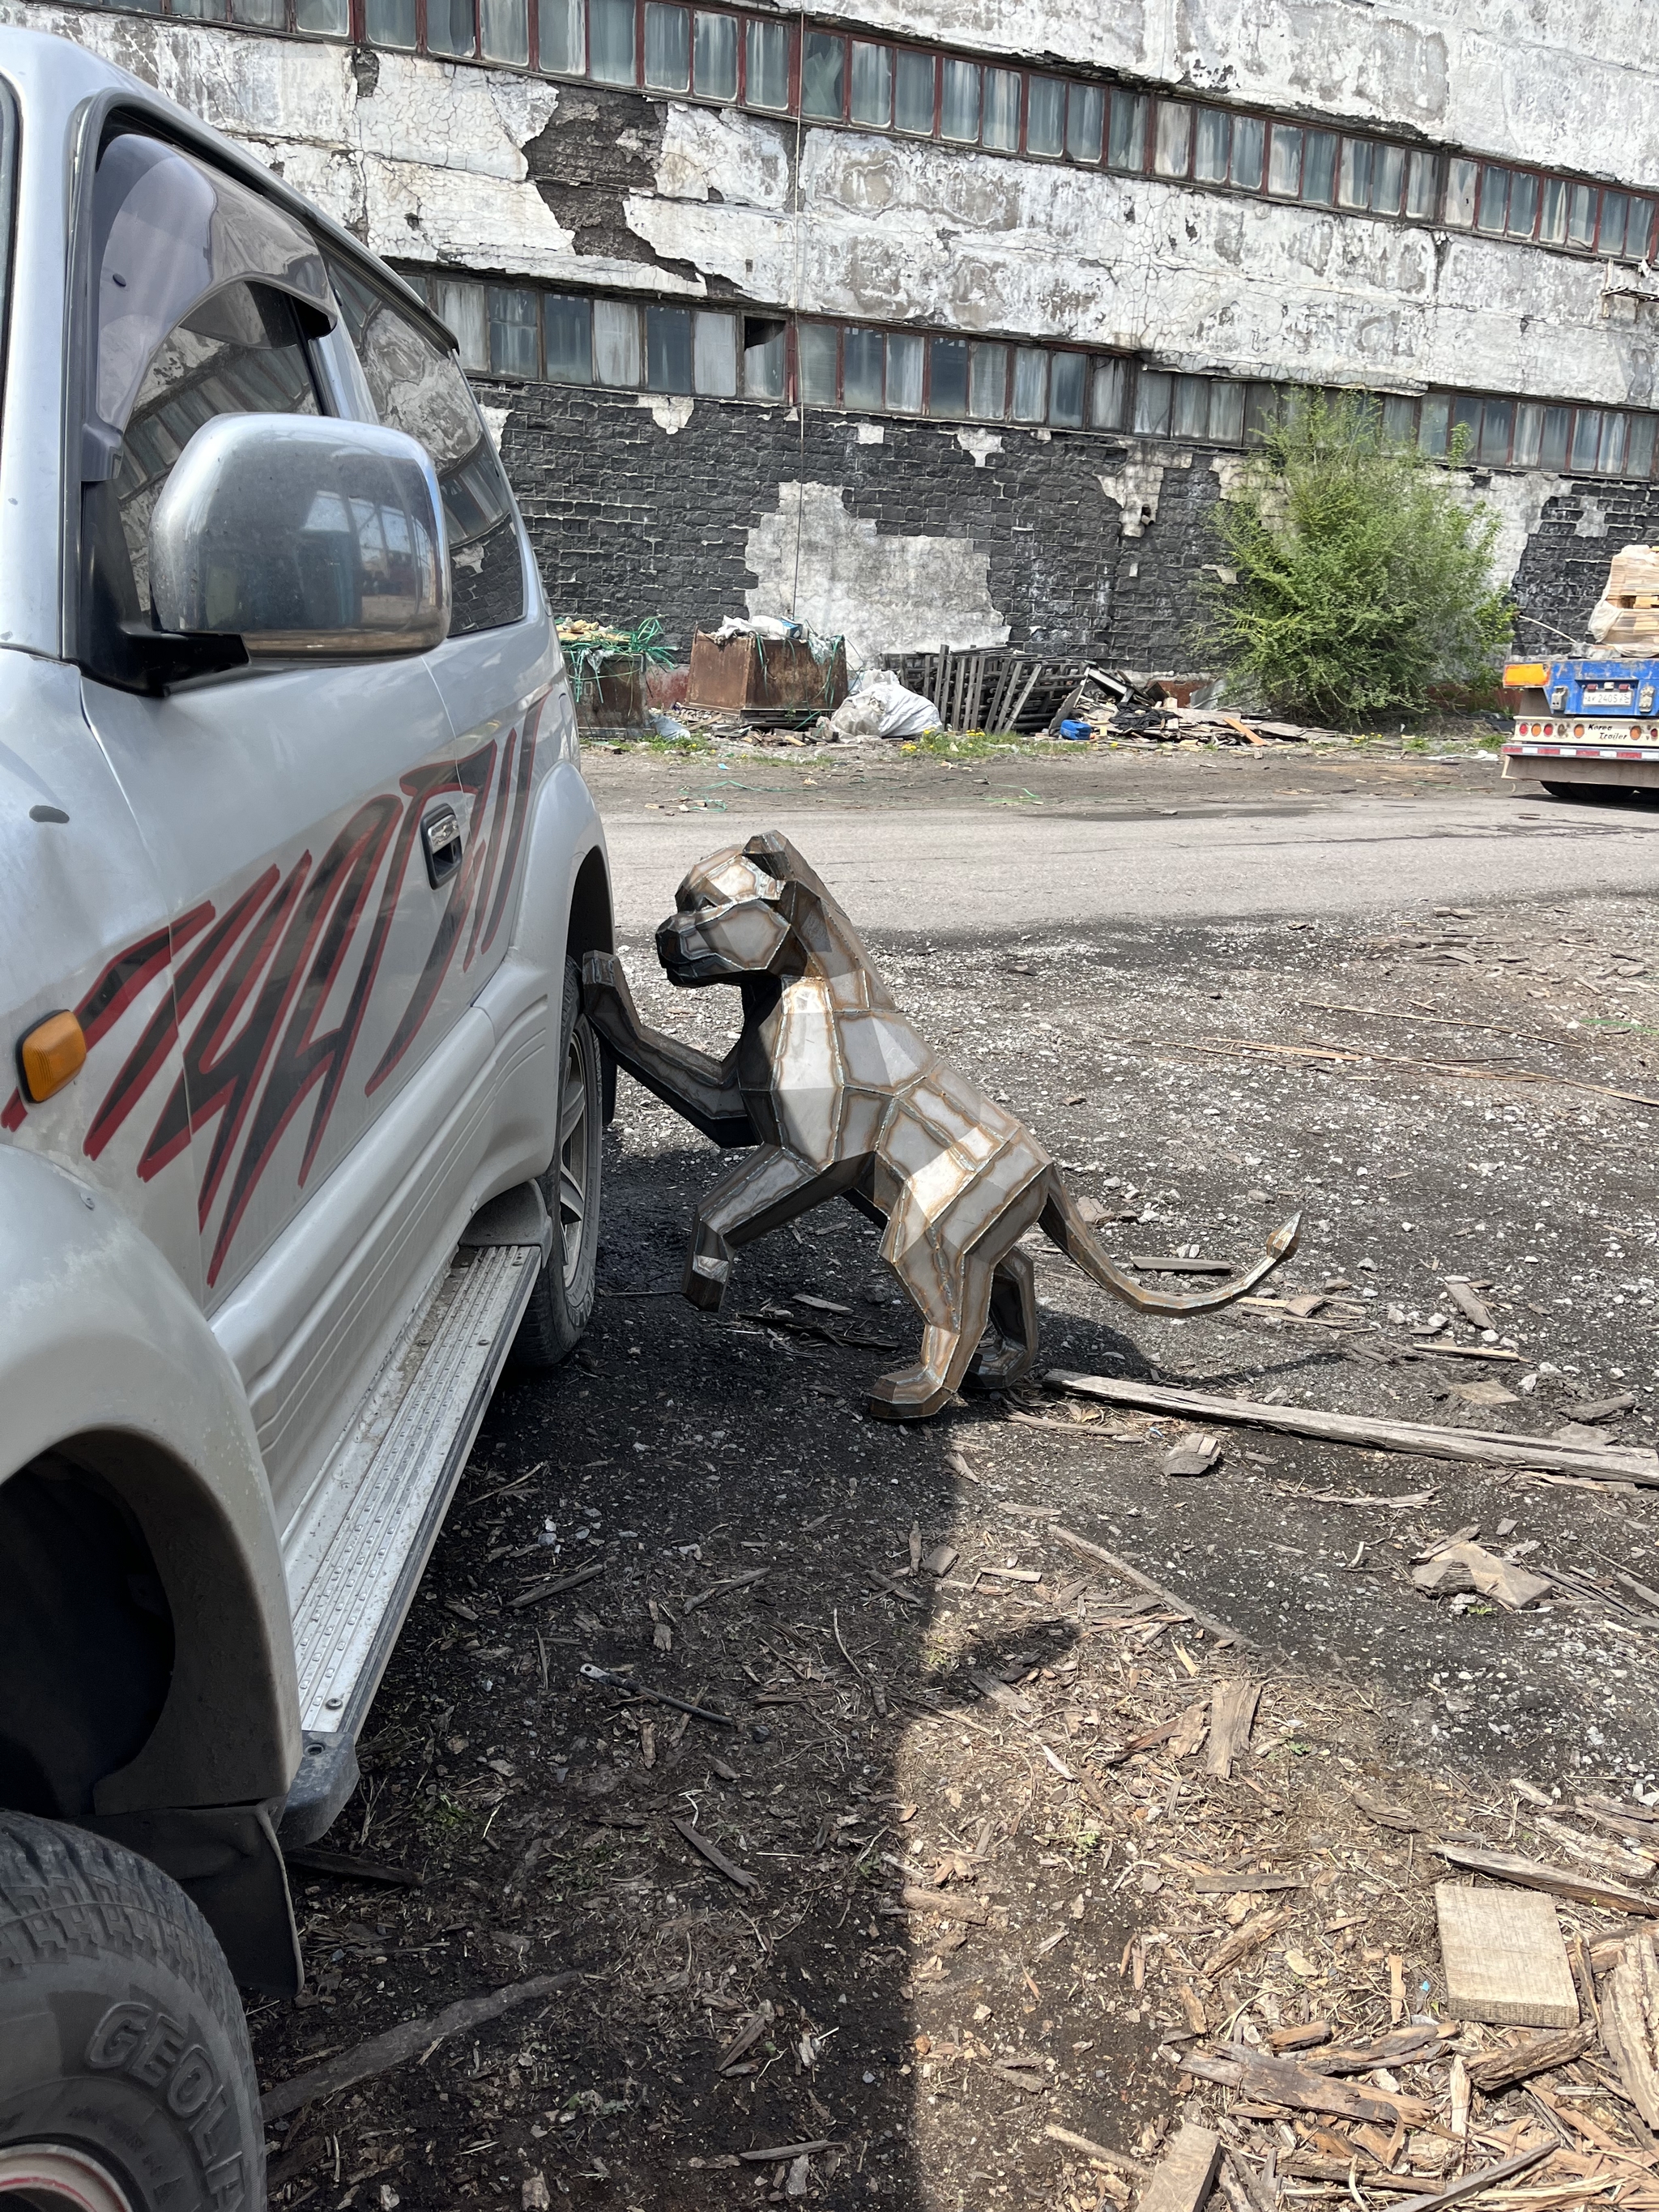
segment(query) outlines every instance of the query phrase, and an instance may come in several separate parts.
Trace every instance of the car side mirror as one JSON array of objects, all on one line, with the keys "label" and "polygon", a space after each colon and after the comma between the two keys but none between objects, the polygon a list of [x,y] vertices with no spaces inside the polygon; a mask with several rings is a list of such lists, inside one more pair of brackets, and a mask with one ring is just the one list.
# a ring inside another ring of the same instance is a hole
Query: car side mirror
[{"label": "car side mirror", "polygon": [[160,629],[167,633],[238,638],[250,657],[343,659],[416,653],[447,638],[451,613],[448,560],[441,501],[433,462],[417,441],[396,430],[338,419],[304,416],[247,414],[217,416],[197,430],[177,460],[154,508],[149,532],[150,591]]}]

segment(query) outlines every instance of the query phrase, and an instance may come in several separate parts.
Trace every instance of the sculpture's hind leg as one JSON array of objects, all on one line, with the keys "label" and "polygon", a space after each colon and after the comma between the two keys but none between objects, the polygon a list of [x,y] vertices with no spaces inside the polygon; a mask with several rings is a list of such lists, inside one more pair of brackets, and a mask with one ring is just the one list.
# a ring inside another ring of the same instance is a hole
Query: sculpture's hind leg
[{"label": "sculpture's hind leg", "polygon": [[1000,1389],[1022,1378],[1032,1366],[1039,1345],[1033,1261],[1029,1253],[1016,1249],[1006,1255],[994,1268],[989,1304],[988,1327],[977,1346],[963,1377],[966,1387],[983,1392]]},{"label": "sculpture's hind leg", "polygon": [[[1015,1337],[1018,1347],[1006,1371],[1002,1354],[994,1354],[987,1367],[993,1389],[1025,1371],[1036,1350],[1034,1272],[1029,1256],[1013,1251],[1018,1239],[1041,1212],[1044,1187],[1039,1180],[983,1227],[986,1192],[972,1185],[934,1221],[906,1237],[897,1215],[890,1222],[884,1252],[925,1322],[921,1356],[916,1366],[880,1376],[870,1391],[870,1411],[880,1419],[924,1419],[938,1411],[963,1383],[993,1316],[993,1296],[998,1297],[997,1334],[1006,1340]],[[965,1252],[954,1240],[952,1228],[969,1224],[981,1233]]]}]

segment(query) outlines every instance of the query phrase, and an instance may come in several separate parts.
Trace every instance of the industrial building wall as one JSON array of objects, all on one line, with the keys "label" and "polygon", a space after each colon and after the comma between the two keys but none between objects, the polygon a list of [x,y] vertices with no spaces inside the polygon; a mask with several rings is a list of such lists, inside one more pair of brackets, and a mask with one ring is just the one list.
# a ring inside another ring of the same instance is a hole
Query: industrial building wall
[{"label": "industrial building wall", "polygon": [[[1052,0],[860,0],[851,35],[900,40],[888,60],[934,40],[932,131],[859,128],[805,116],[805,40],[849,29],[826,9],[732,14],[743,40],[771,25],[793,56],[776,99],[746,73],[739,99],[658,93],[641,51],[634,88],[374,45],[360,1],[194,0],[192,9],[351,25],[358,42],[52,0],[0,0],[0,19],[80,38],[232,135],[429,290],[485,395],[556,607],[628,620],[656,611],[672,637],[735,610],[799,614],[872,652],[1007,640],[1091,650],[1142,667],[1191,665],[1200,576],[1216,557],[1206,520],[1273,386],[1337,385],[1375,392],[1399,431],[1437,452],[1462,422],[1480,467],[1462,480],[1501,516],[1498,566],[1529,615],[1567,632],[1581,627],[1613,544],[1645,532],[1659,488],[1659,283],[1646,261],[1659,230],[1658,146],[1607,121],[1644,99],[1656,73],[1632,64],[1624,15],[1595,0],[1461,0],[1391,9],[1357,0],[1128,0],[1087,11]],[[951,70],[984,102],[983,147],[949,143]],[[500,20],[578,21],[581,0],[493,0]],[[1024,121],[1012,143],[992,145],[992,83],[1016,86]],[[1062,100],[1063,143],[1035,159],[1037,87]],[[1132,165],[1114,152],[1121,115],[1145,135]],[[1315,131],[1328,167],[1315,185]]]}]

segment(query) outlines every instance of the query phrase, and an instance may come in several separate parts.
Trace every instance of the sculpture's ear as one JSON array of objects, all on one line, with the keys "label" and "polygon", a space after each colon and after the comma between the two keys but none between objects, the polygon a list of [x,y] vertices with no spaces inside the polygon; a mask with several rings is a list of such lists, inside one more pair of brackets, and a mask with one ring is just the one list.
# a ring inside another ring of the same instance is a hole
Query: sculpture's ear
[{"label": "sculpture's ear", "polygon": [[742,848],[745,857],[751,859],[768,874],[779,882],[786,882],[798,876],[804,866],[798,853],[788,840],[777,832],[768,831],[752,835]]}]

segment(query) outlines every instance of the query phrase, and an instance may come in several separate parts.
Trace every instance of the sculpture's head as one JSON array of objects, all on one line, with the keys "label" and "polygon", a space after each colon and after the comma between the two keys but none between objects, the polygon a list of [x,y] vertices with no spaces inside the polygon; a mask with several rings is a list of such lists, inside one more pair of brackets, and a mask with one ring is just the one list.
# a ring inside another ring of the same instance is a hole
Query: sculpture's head
[{"label": "sculpture's head", "polygon": [[780,908],[786,884],[750,849],[763,842],[757,837],[746,848],[731,847],[700,860],[684,877],[676,894],[676,912],[661,924],[655,936],[659,959],[672,982],[685,988],[739,981],[747,975],[778,975],[801,963],[787,957],[793,929],[792,915]]}]

